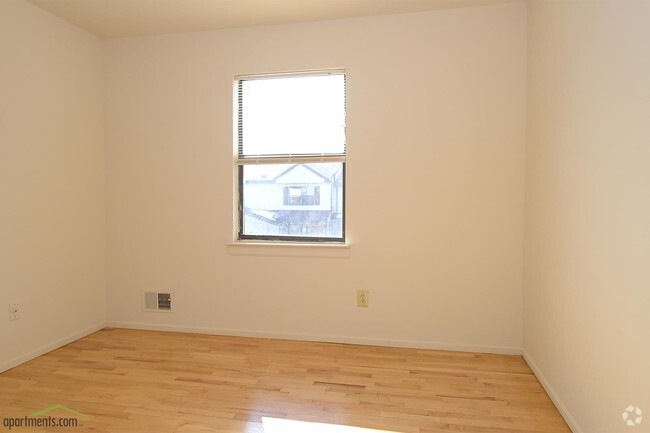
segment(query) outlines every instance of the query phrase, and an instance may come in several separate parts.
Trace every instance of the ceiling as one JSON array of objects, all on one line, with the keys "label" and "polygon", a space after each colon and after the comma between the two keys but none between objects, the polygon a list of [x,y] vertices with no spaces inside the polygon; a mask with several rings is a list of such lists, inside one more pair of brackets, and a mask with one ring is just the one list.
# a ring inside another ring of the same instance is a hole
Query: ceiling
[{"label": "ceiling", "polygon": [[115,38],[252,26],[297,22],[417,12],[462,7],[479,6],[510,2],[515,0],[26,0],[31,3],[102,38]]}]

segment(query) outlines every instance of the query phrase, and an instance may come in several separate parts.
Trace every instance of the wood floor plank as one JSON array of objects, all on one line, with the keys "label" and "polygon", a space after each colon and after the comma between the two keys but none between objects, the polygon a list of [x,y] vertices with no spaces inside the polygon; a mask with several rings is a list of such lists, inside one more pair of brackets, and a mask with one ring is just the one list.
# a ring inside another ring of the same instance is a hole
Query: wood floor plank
[{"label": "wood floor plank", "polygon": [[[103,433],[118,432],[194,433],[264,433],[265,418],[272,418],[353,426],[399,433],[481,432],[502,433],[571,433],[537,380],[521,357],[440,351],[160,332],[107,328],[8,371],[0,374],[0,417],[22,418],[55,405],[61,405],[84,414],[78,418],[79,425],[66,431]],[[47,414],[56,417],[75,417],[64,409],[58,408]],[[28,430],[62,432],[61,427],[39,427]]]}]

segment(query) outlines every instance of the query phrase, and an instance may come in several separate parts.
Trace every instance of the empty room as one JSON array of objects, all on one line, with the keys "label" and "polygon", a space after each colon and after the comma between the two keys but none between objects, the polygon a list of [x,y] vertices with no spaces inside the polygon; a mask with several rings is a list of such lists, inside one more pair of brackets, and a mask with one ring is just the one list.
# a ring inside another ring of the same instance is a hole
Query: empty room
[{"label": "empty room", "polygon": [[0,0],[0,307],[0,432],[314,433],[624,433],[650,433],[650,24],[649,0]]}]

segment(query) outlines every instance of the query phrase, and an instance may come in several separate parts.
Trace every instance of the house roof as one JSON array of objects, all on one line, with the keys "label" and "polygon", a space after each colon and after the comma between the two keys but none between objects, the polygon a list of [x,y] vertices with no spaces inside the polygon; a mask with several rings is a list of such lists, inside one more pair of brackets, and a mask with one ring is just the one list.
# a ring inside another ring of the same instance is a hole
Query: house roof
[{"label": "house roof", "polygon": [[299,167],[317,175],[324,183],[331,182],[335,179],[343,166],[339,163],[317,163],[315,164],[280,164],[258,165],[251,165],[247,166],[246,178],[246,182],[255,183],[277,183],[287,176]]}]

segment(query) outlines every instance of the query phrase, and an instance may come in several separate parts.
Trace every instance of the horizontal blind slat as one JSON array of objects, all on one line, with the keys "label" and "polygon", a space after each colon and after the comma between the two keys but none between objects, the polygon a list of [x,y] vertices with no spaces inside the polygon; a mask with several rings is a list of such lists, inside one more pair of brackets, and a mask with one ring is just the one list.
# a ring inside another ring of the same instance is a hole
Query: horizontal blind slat
[{"label": "horizontal blind slat", "polygon": [[256,156],[240,156],[236,161],[237,165],[269,164],[291,164],[314,163],[320,163],[345,162],[346,158],[344,154],[337,154],[335,155],[290,155]]}]

